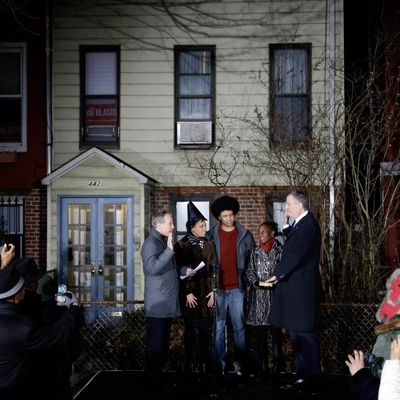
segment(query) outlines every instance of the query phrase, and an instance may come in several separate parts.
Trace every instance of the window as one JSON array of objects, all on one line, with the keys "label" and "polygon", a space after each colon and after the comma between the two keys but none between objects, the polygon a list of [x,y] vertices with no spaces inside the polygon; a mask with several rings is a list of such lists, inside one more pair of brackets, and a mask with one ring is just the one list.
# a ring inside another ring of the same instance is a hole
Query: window
[{"label": "window", "polygon": [[26,129],[26,51],[26,45],[21,43],[0,43],[0,146],[0,151],[11,151],[26,152],[27,148]]},{"label": "window", "polygon": [[310,67],[310,45],[287,46],[271,45],[270,50],[270,124],[272,135],[272,142],[305,142],[310,132],[310,88],[311,84]]},{"label": "window", "polygon": [[278,226],[278,233],[277,238],[283,243],[283,233],[282,235],[283,226],[288,223],[290,224],[294,221],[292,217],[289,218],[289,220],[284,220],[284,214],[286,198],[285,196],[268,196],[266,200],[267,207],[266,214],[266,218],[267,220],[276,222]]},{"label": "window", "polygon": [[182,239],[187,233],[186,229],[187,215],[187,204],[190,199],[207,220],[206,225],[207,230],[214,226],[217,221],[214,217],[210,211],[210,206],[214,199],[213,195],[207,194],[202,195],[178,195],[180,196],[172,195],[170,197],[170,209],[173,215],[174,220],[176,240]]},{"label": "window", "polygon": [[180,147],[190,148],[209,147],[213,142],[214,131],[215,99],[215,46],[199,47],[189,47],[175,46],[175,118],[176,144]]},{"label": "window", "polygon": [[81,46],[80,59],[81,74],[81,147],[97,145],[104,147],[115,148],[119,148],[119,76],[120,52],[118,46]]},{"label": "window", "polygon": [[16,249],[16,257],[22,257],[24,253],[24,208],[25,206],[23,197],[16,196],[0,195],[0,244],[11,243],[15,245]]}]

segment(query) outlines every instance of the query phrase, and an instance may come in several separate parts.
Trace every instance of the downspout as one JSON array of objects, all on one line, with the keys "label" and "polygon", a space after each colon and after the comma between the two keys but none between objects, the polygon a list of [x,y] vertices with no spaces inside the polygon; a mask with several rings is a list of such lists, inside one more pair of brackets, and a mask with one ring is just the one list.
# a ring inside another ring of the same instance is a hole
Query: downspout
[{"label": "downspout", "polygon": [[53,144],[52,125],[52,84],[51,80],[52,64],[51,32],[51,0],[46,0],[45,33],[45,46],[46,60],[45,64],[46,74],[46,171],[49,175],[52,171],[52,148]]},{"label": "downspout", "polygon": [[335,0],[329,0],[329,39],[330,37],[329,46],[329,165],[329,196],[330,200],[329,209],[329,242],[330,248],[329,250],[331,265],[334,266],[334,251],[335,229],[335,213],[334,215],[335,207],[335,84],[336,50],[336,27]]}]

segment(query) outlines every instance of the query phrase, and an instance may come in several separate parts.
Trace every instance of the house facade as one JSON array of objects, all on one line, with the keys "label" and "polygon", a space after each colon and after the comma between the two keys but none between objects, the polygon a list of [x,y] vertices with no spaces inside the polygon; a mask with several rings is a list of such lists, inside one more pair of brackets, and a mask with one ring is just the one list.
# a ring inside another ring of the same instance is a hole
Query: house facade
[{"label": "house facade", "polygon": [[0,171],[1,175],[0,186],[0,243],[9,242],[15,244],[17,256],[33,256],[40,266],[46,266],[46,188],[40,181],[46,174],[47,155],[46,90],[46,68],[47,62],[46,41],[49,37],[46,28],[46,9],[44,0],[16,5],[12,3],[3,4],[0,9]]},{"label": "house facade", "polygon": [[115,303],[120,308],[131,301],[143,299],[143,277],[140,248],[150,228],[151,213],[160,208],[169,210],[174,214],[177,240],[185,233],[186,201],[193,200],[207,218],[209,226],[216,222],[210,211],[210,203],[221,194],[233,195],[240,203],[239,220],[256,235],[259,224],[267,218],[282,224],[282,202],[291,184],[278,166],[264,165],[263,158],[269,155],[266,148],[278,148],[287,152],[306,152],[311,137],[328,142],[329,129],[324,126],[317,111],[328,106],[330,90],[342,97],[344,81],[339,74],[333,74],[333,66],[343,63],[343,6],[341,1],[241,1],[180,2],[71,2],[54,1],[52,23],[52,169],[41,181],[47,188],[47,266],[58,270],[59,280],[78,293],[82,301]]}]

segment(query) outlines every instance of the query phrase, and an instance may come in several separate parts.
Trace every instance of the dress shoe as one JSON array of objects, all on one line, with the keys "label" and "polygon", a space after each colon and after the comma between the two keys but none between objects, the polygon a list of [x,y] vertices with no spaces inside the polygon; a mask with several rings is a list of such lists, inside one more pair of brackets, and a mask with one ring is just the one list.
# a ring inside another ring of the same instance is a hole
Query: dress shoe
[{"label": "dress shoe", "polygon": [[320,394],[320,391],[317,384],[314,385],[310,380],[302,378],[300,378],[293,382],[280,387],[281,389],[286,390],[293,391],[299,394],[304,394],[312,396],[312,395],[316,395]]}]

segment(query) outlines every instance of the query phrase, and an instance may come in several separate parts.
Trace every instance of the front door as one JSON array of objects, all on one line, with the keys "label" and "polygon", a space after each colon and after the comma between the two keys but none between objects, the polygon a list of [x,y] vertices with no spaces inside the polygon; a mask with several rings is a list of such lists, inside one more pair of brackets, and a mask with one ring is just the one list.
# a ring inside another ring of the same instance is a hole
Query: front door
[{"label": "front door", "polygon": [[60,202],[61,212],[59,258],[59,283],[65,283],[69,289],[76,294],[79,300],[87,305],[87,316],[91,321],[101,312],[113,312],[127,310],[131,308],[127,302],[133,300],[134,277],[133,268],[134,252],[133,229],[133,197],[62,197]]}]

